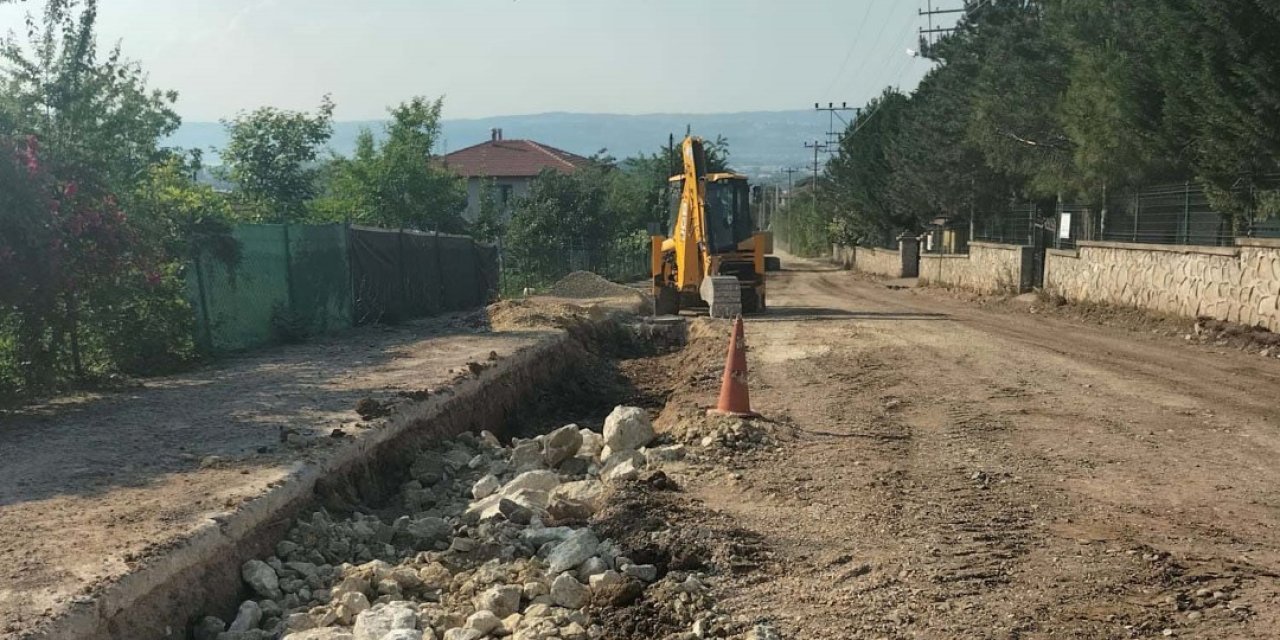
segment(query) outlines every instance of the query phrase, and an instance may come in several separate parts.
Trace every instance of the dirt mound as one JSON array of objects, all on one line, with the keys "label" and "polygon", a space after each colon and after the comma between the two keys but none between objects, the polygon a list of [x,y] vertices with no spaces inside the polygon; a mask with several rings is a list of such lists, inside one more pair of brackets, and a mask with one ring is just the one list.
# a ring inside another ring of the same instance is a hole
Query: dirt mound
[{"label": "dirt mound", "polygon": [[484,312],[493,331],[504,331],[526,329],[567,329],[592,319],[603,312],[596,308],[538,299],[503,300],[488,306]]},{"label": "dirt mound", "polygon": [[583,271],[576,271],[567,275],[552,286],[547,295],[565,298],[594,298],[643,296],[641,292],[634,288],[612,282],[594,273]]}]

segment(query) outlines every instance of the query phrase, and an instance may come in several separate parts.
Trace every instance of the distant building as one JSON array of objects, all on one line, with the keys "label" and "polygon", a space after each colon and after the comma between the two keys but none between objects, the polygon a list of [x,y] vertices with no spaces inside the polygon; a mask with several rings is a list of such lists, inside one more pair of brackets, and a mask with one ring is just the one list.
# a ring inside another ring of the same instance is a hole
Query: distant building
[{"label": "distant building", "polygon": [[473,221],[479,212],[481,188],[490,184],[495,191],[494,200],[503,211],[508,211],[513,200],[528,193],[530,181],[545,169],[563,173],[572,173],[589,162],[587,158],[530,140],[504,140],[502,129],[493,129],[489,141],[452,152],[442,158],[446,168],[467,179],[467,206],[464,216]]}]

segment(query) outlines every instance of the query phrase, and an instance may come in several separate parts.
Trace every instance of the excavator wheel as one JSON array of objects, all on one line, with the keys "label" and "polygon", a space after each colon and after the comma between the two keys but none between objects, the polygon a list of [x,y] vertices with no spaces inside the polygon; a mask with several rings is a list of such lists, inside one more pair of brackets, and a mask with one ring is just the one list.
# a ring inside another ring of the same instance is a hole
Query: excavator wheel
[{"label": "excavator wheel", "polygon": [[680,303],[681,297],[679,291],[672,287],[666,286],[661,286],[656,289],[655,300],[655,315],[673,315],[678,314],[680,307]]}]

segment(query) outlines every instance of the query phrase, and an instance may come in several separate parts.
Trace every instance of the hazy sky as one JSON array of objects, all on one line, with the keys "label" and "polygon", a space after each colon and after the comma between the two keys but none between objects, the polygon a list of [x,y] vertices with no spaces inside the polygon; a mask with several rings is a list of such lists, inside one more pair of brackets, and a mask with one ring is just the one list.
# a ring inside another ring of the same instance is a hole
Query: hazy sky
[{"label": "hazy sky", "polygon": [[[387,106],[414,95],[445,96],[446,119],[557,111],[625,113],[714,112],[811,108],[814,101],[861,104],[889,84],[913,88],[929,63],[905,53],[915,46],[921,0],[334,0],[100,0],[100,46],[120,41],[127,56],[143,63],[154,87],[180,91],[179,111],[186,120],[213,120],[262,105],[299,109],[313,109],[325,92],[333,95],[339,120],[382,118]],[[20,30],[22,12],[41,8],[40,0],[0,8],[0,31]]]}]

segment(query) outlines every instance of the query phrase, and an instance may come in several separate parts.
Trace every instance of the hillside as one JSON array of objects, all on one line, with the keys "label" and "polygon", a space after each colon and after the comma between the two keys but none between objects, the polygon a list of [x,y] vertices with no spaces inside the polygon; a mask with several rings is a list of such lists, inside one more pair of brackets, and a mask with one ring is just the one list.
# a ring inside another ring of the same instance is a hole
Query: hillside
[{"label": "hillside", "polygon": [[[695,134],[708,138],[724,135],[729,141],[733,168],[754,176],[767,176],[784,167],[807,167],[813,158],[803,147],[803,142],[822,136],[827,124],[826,119],[810,110],[716,114],[659,114],[637,115],[553,113],[443,121],[445,152],[488,140],[492,128],[503,128],[506,139],[529,138],[579,154],[589,155],[604,149],[617,158],[655,151],[667,142],[668,134],[682,135],[688,125]],[[190,122],[184,124],[166,143],[188,148],[216,149],[224,145],[226,138],[224,128],[217,122]],[[382,123],[375,121],[336,122],[330,148],[340,154],[350,153],[360,129],[366,127],[379,131]],[[209,157],[216,163],[216,154]]]}]

